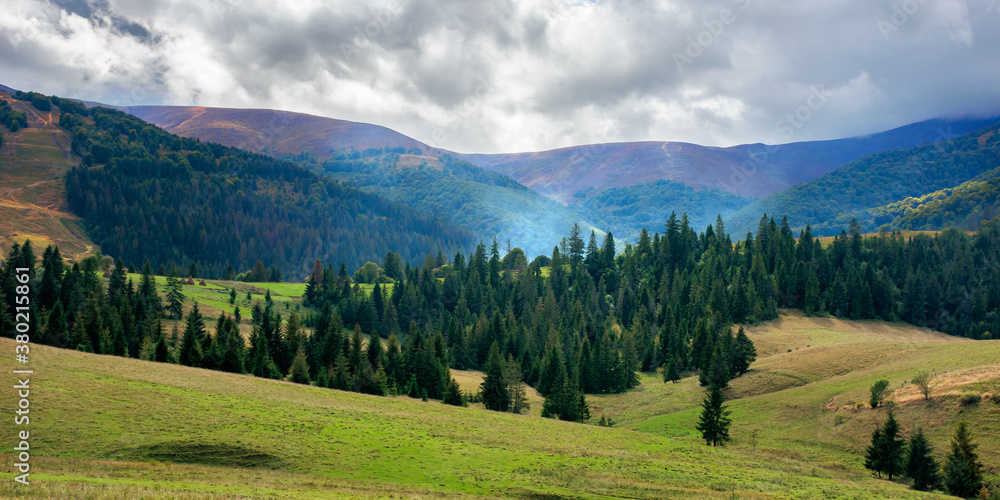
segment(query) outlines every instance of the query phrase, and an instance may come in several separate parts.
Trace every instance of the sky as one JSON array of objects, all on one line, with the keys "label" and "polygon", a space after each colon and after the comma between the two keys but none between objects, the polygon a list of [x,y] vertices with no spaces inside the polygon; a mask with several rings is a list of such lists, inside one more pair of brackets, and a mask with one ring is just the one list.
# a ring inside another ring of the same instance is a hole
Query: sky
[{"label": "sky", "polygon": [[465,153],[536,151],[582,144],[628,141],[682,141],[714,146],[826,139],[867,134],[934,117],[1000,116],[1000,0],[665,0],[661,1],[491,0],[394,0],[369,2],[322,0],[6,0],[0,21],[0,83],[15,88],[124,106],[160,104],[280,109],[387,126],[433,146]]}]

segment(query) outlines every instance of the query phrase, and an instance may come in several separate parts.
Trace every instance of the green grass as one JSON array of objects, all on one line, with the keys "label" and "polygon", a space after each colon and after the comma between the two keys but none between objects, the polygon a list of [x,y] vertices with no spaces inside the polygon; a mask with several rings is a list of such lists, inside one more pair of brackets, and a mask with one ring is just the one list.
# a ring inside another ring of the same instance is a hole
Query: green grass
[{"label": "green grass", "polygon": [[[969,423],[988,474],[995,479],[1000,475],[1000,439],[996,432],[996,422],[1000,421],[1000,406],[989,401],[961,409],[956,402],[961,392],[996,393],[1000,386],[1000,342],[961,339],[903,324],[889,324],[873,321],[844,321],[826,318],[807,318],[797,311],[789,311],[778,321],[747,329],[761,353],[751,372],[731,382],[727,394],[733,420],[732,433],[736,446],[745,446],[756,430],[758,446],[778,454],[790,454],[813,463],[839,467],[862,474],[863,453],[875,425],[885,419],[887,408],[867,408],[870,385],[880,378],[889,379],[897,417],[906,435],[917,427],[923,427],[940,460],[947,451],[956,421],[965,420]],[[676,384],[664,384],[649,374],[640,388],[625,394],[591,398],[607,406],[605,413],[628,428],[675,437],[690,437],[704,390],[698,387],[697,377],[689,377]],[[924,401],[909,381],[921,369],[935,373],[931,401]]]},{"label": "green grass", "polygon": [[[274,308],[286,318],[290,312],[297,312],[301,315],[313,310],[301,306],[301,295],[305,287],[303,283],[250,283],[216,280],[205,280],[205,286],[200,286],[201,279],[195,281],[195,285],[182,285],[182,292],[185,296],[185,313],[190,310],[193,303],[197,303],[202,314],[209,318],[217,318],[221,313],[234,314],[235,306],[240,307],[243,318],[249,318],[254,302],[264,302],[266,291],[270,290]],[[167,278],[162,276],[155,276],[158,292],[165,298]],[[141,282],[141,274],[128,273],[127,279],[131,279],[136,287]],[[237,296],[234,304],[230,304],[230,291],[234,287],[237,291]],[[247,291],[251,293],[251,300],[246,298]]]},{"label": "green grass", "polygon": [[[31,498],[202,498],[211,495],[280,498],[422,496],[550,498],[730,498],[733,492],[742,498],[931,498],[853,470],[806,461],[781,450],[752,452],[740,444],[720,449],[706,447],[694,438],[668,436],[625,428],[607,428],[449,406],[405,398],[381,398],[176,366],[33,346],[32,439],[32,487],[22,490],[7,480],[0,488],[0,496]],[[13,391],[3,391],[2,402],[7,408],[15,404]],[[13,341],[1,339],[0,350],[12,353]],[[14,369],[12,357],[5,355],[2,369]]]}]

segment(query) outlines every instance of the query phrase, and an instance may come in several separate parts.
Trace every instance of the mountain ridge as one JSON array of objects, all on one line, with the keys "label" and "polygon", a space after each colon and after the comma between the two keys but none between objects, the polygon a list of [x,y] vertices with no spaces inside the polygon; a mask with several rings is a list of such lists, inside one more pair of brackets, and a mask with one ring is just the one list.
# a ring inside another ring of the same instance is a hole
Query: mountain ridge
[{"label": "mountain ridge", "polygon": [[887,222],[878,218],[887,206],[958,186],[992,169],[997,167],[997,153],[1000,142],[996,133],[1000,128],[1000,121],[972,131],[944,142],[882,152],[863,157],[842,166],[810,182],[801,184],[741,208],[726,219],[726,223],[737,233],[753,230],[763,214],[775,217],[787,216],[792,227],[802,228],[810,224],[814,235],[834,235],[847,228],[852,219],[856,219],[863,231],[872,231]]},{"label": "mountain ridge", "polygon": [[905,125],[881,132],[831,140],[794,142],[776,145],[744,144],[727,147],[705,146],[681,141],[639,141],[580,145],[543,151],[485,154],[456,152],[438,148],[384,126],[296,112],[249,108],[226,108],[195,106],[132,106],[119,108],[176,134],[279,156],[311,151],[324,161],[336,150],[394,147],[417,148],[426,156],[439,157],[449,155],[485,169],[504,174],[534,190],[567,205],[580,200],[575,195],[583,191],[613,187],[624,187],[661,180],[678,182],[696,189],[719,189],[740,196],[759,199],[811,180],[848,162],[871,153],[945,140],[992,123],[992,118],[932,119]]}]

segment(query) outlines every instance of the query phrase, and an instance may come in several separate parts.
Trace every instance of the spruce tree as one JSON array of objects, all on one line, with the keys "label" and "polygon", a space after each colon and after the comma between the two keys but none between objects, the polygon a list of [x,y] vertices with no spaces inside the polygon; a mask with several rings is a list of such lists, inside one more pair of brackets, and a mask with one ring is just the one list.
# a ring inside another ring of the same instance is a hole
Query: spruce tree
[{"label": "spruce tree", "polygon": [[202,340],[205,330],[203,320],[198,309],[197,303],[195,303],[187,318],[186,326],[184,331],[180,355],[180,362],[185,365],[197,367],[201,365],[204,355],[202,347]]},{"label": "spruce tree", "polygon": [[712,384],[702,404],[702,410],[699,421],[696,427],[708,445],[715,446],[723,445],[730,440],[729,433],[729,428],[731,421],[728,417],[730,413],[723,405],[724,397],[721,387]]},{"label": "spruce tree", "polygon": [[742,326],[738,330],[735,340],[735,346],[736,356],[733,364],[737,375],[741,375],[745,373],[756,359],[757,355],[756,349],[753,343],[746,334]]},{"label": "spruce tree", "polygon": [[915,481],[912,488],[923,491],[936,488],[940,481],[939,466],[931,455],[933,451],[921,428],[918,428],[909,441],[906,460],[906,475]]},{"label": "spruce tree", "polygon": [[962,421],[958,424],[951,443],[951,452],[947,457],[944,464],[944,481],[947,491],[953,495],[965,498],[970,498],[978,492],[982,485],[982,468],[978,460],[978,455],[975,451],[977,445],[972,443],[972,439],[966,422]]},{"label": "spruce tree", "polygon": [[447,384],[441,401],[445,404],[457,406],[467,406],[464,396],[457,382],[454,378],[450,378]]},{"label": "spruce tree", "polygon": [[898,423],[895,419],[891,410],[884,424],[874,431],[869,445],[866,450],[866,457],[864,466],[875,473],[881,478],[885,473],[890,481],[894,475],[900,475],[904,470],[904,454],[906,442],[901,437]]},{"label": "spruce tree", "polygon": [[507,391],[507,387],[505,379],[506,369],[506,364],[503,358],[499,353],[499,346],[495,340],[490,347],[489,354],[486,364],[486,374],[484,380],[481,385],[484,405],[487,409],[502,412],[508,411],[510,403],[510,396]]},{"label": "spruce tree", "polygon": [[665,383],[669,381],[675,383],[679,382],[680,376],[675,359],[671,356],[667,361],[664,367],[663,372],[663,378]]},{"label": "spruce tree", "polygon": [[290,368],[288,379],[293,382],[301,384],[309,384],[311,381],[309,373],[309,367],[306,358],[305,352],[303,348],[299,348]]},{"label": "spruce tree", "polygon": [[182,292],[182,286],[179,280],[172,276],[167,278],[167,310],[170,312],[171,316],[179,319],[182,315],[183,304],[185,297]]},{"label": "spruce tree", "polygon": [[901,436],[899,424],[896,420],[892,411],[889,411],[887,419],[883,427],[882,433],[883,447],[883,472],[887,475],[889,480],[892,480],[894,476],[900,476],[904,471],[903,462],[905,450],[906,442]]}]

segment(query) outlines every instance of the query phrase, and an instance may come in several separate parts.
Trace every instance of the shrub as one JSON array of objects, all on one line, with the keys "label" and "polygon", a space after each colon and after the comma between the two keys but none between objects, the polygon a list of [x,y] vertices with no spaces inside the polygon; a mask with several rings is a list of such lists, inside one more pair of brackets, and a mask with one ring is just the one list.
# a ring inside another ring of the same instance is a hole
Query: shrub
[{"label": "shrub", "polygon": [[971,392],[967,392],[959,398],[959,405],[962,407],[973,405],[979,403],[980,399],[980,396],[976,394]]},{"label": "shrub", "polygon": [[920,371],[914,376],[912,381],[918,388],[923,395],[925,400],[930,399],[930,383],[934,376],[927,371]]},{"label": "shrub", "polygon": [[882,379],[873,384],[870,389],[870,396],[869,403],[872,408],[876,408],[882,404],[888,392],[889,383],[888,380]]}]

